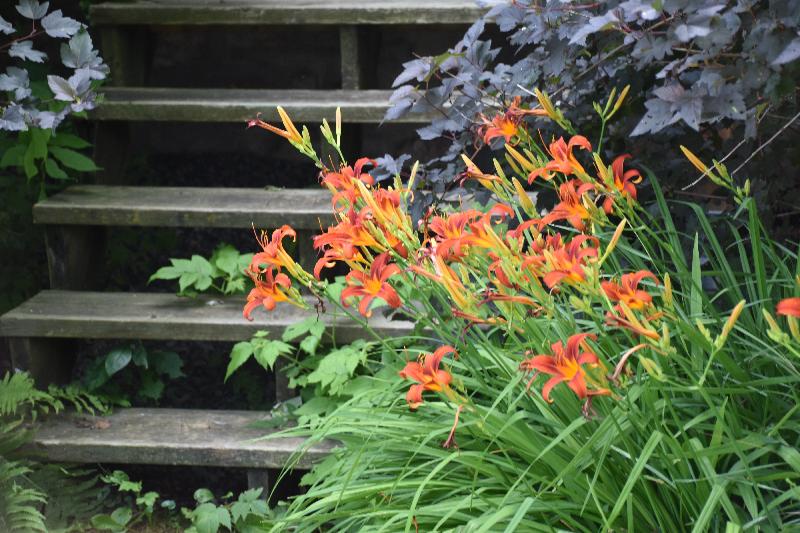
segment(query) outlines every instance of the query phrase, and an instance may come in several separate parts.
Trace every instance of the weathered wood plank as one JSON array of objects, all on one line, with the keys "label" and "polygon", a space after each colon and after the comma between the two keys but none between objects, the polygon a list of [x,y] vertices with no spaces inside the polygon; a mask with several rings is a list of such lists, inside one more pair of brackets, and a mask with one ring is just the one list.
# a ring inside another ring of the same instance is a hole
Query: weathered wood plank
[{"label": "weathered wood plank", "polygon": [[323,188],[306,189],[203,188],[195,187],[148,187],[75,185],[36,204],[33,209],[34,223],[53,225],[183,227],[247,228],[273,228],[287,223],[298,230],[318,230],[333,222],[330,193]]},{"label": "weathered wood plank", "polygon": [[[145,339],[213,341],[235,341],[249,339],[256,331],[267,330],[274,339],[280,336],[286,326],[296,323],[314,313],[286,304],[269,313],[257,309],[251,322],[242,317],[243,297],[216,298],[212,297],[184,298],[171,294],[151,293],[124,293],[46,290],[0,317],[0,336],[111,339]],[[359,323],[329,310],[320,317],[325,323],[335,327],[335,341],[345,343],[370,336]],[[370,321],[372,329],[384,338],[411,333],[413,326],[410,322],[387,320],[375,314]]]},{"label": "weathered wood plank", "polygon": [[[32,447],[50,461],[76,463],[109,463],[264,468],[283,468],[293,454],[304,447],[304,438],[291,438],[259,439],[277,430],[252,428],[252,424],[269,418],[269,414],[250,411],[207,411],[203,410],[130,408],[117,410],[107,417],[95,417],[70,413],[51,417],[38,424]],[[326,442],[311,446],[300,460],[298,466],[304,470],[327,455],[334,447],[334,443]]]},{"label": "weathered wood plank", "polygon": [[[104,102],[90,113],[90,118],[101,121],[166,121],[189,122],[246,122],[259,114],[264,121],[279,122],[276,106],[283,106],[295,122],[319,122],[324,118],[334,122],[336,108],[341,107],[343,121],[349,123],[381,123],[389,104],[390,91],[378,90],[298,90],[147,88],[110,88],[103,89],[105,96]],[[433,115],[415,114],[400,118],[395,122],[426,123]]]},{"label": "weathered wood plank", "polygon": [[90,11],[92,23],[98,25],[261,25],[269,24],[282,25],[306,24],[311,25],[356,24],[471,24],[487,11],[473,0],[296,0],[141,0],[133,2],[108,2],[92,6]]}]

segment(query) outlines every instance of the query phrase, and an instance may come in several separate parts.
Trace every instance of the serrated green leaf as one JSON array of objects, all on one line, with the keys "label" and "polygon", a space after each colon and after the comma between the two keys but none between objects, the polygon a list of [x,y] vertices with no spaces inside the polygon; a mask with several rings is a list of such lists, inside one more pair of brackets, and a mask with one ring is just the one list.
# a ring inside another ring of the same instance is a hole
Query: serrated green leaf
[{"label": "serrated green leaf", "polygon": [[253,347],[251,343],[246,341],[237,343],[233,347],[230,356],[230,360],[225,377],[225,381],[253,355]]},{"label": "serrated green leaf", "polygon": [[320,343],[320,337],[313,335],[309,335],[301,341],[299,346],[301,350],[310,355],[315,355],[316,350]]},{"label": "serrated green leaf", "polygon": [[221,525],[217,511],[217,507],[212,503],[203,503],[196,508],[192,513],[193,521],[198,533],[216,533]]},{"label": "serrated green leaf", "polygon": [[321,339],[321,338],[324,333],[325,329],[325,325],[322,321],[317,319],[311,326],[309,329],[309,334],[317,338],[317,339]]},{"label": "serrated green leaf", "polygon": [[292,352],[294,349],[291,345],[281,341],[274,340],[274,341],[259,342],[255,350],[255,359],[260,365],[269,370],[272,369],[278,356],[287,354]]},{"label": "serrated green leaf", "polygon": [[154,400],[159,400],[163,393],[165,386],[164,382],[159,378],[149,373],[148,373],[144,375],[143,374],[140,386],[138,390],[138,395],[143,398]]},{"label": "serrated green leaf", "polygon": [[239,264],[239,252],[232,246],[228,244],[223,244],[215,250],[210,261],[216,268],[230,275],[234,275],[238,272]]},{"label": "serrated green leaf", "polygon": [[188,288],[195,284],[198,280],[200,275],[196,272],[186,272],[180,276],[179,281],[179,288],[180,292],[184,292]]},{"label": "serrated green leaf", "polygon": [[193,497],[198,504],[204,504],[210,502],[214,500],[214,495],[209,489],[205,488],[199,488],[193,493]]},{"label": "serrated green leaf", "polygon": [[217,519],[220,524],[225,527],[229,530],[232,528],[231,517],[229,512],[226,508],[222,507],[217,507]]},{"label": "serrated green leaf", "polygon": [[211,276],[201,275],[203,276],[198,276],[198,280],[196,281],[194,285],[197,290],[202,292],[208,289],[212,284],[213,280]]},{"label": "serrated green leaf", "polygon": [[193,271],[207,276],[212,276],[214,271],[213,267],[209,261],[203,257],[199,255],[193,255],[191,258],[190,263]]},{"label": "serrated green leaf", "polygon": [[168,376],[171,379],[176,379],[184,376],[182,369],[183,362],[179,354],[169,351],[157,351],[152,354],[150,362],[157,373]]},{"label": "serrated green leaf", "polygon": [[148,283],[157,280],[171,280],[179,278],[182,274],[182,271],[173,266],[166,266],[160,268],[149,278]]},{"label": "serrated green leaf", "polygon": [[342,347],[327,354],[319,363],[317,367],[308,377],[309,383],[318,383],[324,388],[328,388],[332,394],[339,394],[343,387],[353,375],[357,366],[366,359],[365,343],[360,341],[351,345]]},{"label": "serrated green leaf", "polygon": [[282,337],[282,341],[289,342],[296,339],[302,335],[307,334],[318,320],[316,316],[306,318],[301,321],[291,325],[286,328],[283,333]]}]

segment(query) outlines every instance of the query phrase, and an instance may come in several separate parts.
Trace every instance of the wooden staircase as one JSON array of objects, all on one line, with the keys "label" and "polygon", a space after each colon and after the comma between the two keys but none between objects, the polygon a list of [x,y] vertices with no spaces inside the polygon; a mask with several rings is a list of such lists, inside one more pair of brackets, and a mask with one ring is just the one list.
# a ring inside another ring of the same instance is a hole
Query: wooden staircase
[{"label": "wooden staircase", "polygon": [[[274,227],[288,222],[299,231],[299,259],[309,265],[314,259],[309,234],[331,219],[329,194],[320,190],[272,190],[236,188],[148,187],[124,184],[130,123],[137,122],[242,122],[260,113],[264,120],[277,120],[275,106],[282,105],[297,122],[331,120],[337,107],[341,107],[344,120],[353,123],[380,123],[387,108],[390,90],[362,90],[365,69],[363,29],[367,26],[469,24],[483,12],[470,0],[136,0],[98,4],[90,9],[93,28],[101,31],[103,55],[112,67],[114,86],[105,90],[105,101],[90,117],[97,122],[96,158],[105,170],[94,185],[76,185],[34,206],[34,222],[45,226],[51,287],[0,318],[0,335],[8,338],[15,367],[29,369],[40,383],[60,381],[69,375],[75,356],[73,339],[140,339],[214,341],[245,341],[258,329],[277,334],[306,315],[289,305],[249,322],[242,318],[243,298],[202,297],[195,299],[180,298],[171,294],[99,292],[92,271],[102,259],[100,244],[108,227],[233,228]],[[299,439],[252,440],[270,431],[249,428],[250,423],[267,418],[268,413],[162,409],[121,409],[101,420],[69,414],[46,421],[37,433],[35,445],[48,459],[65,462],[213,466],[233,466],[248,469],[250,485],[268,486],[268,470],[281,468],[303,442]],[[334,90],[213,89],[144,87],[148,65],[143,51],[149,26],[250,26],[254,25],[303,25],[337,27],[339,32],[342,88]],[[322,318],[334,327],[337,341],[350,341],[366,336],[361,325],[329,313]],[[382,335],[393,336],[411,332],[412,324],[375,317],[371,326]],[[311,447],[296,467],[305,468],[331,450],[332,443]],[[275,377],[278,400],[285,400],[291,393],[280,376]],[[405,120],[424,121],[425,117],[414,116]]]}]

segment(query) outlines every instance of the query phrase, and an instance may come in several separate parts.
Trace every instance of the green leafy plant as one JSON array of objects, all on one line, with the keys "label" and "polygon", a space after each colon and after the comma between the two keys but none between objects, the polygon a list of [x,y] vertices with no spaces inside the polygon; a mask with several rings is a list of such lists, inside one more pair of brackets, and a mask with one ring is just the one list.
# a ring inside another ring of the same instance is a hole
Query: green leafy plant
[{"label": "green leafy plant", "polygon": [[237,531],[245,533],[259,531],[263,531],[264,520],[273,515],[262,496],[263,488],[251,489],[241,493],[235,500],[232,499],[233,495],[229,493],[221,498],[219,504],[210,490],[202,488],[195,491],[194,495],[197,505],[194,509],[183,508],[182,512],[185,518],[190,521],[191,527],[185,530],[189,533],[215,533],[222,528],[232,531]]},{"label": "green leafy plant", "polygon": [[[95,528],[102,531],[123,532],[143,522],[152,525],[157,502],[159,498],[159,493],[152,491],[142,493],[142,482],[133,482],[125,472],[116,470],[109,474],[101,477],[102,481],[117,490],[120,495],[126,496],[129,502],[116,508],[109,514],[97,514],[91,517],[90,523]],[[174,502],[166,500],[161,502],[161,507],[169,511],[174,509]]]},{"label": "green leafy plant", "polygon": [[101,489],[98,485],[96,476],[84,470],[69,471],[52,465],[42,465],[31,460],[24,447],[31,439],[30,423],[43,414],[59,412],[67,406],[83,411],[107,411],[107,405],[96,396],[88,394],[73,386],[61,388],[52,386],[46,391],[37,390],[32,379],[27,373],[8,373],[0,381],[0,528],[4,531],[47,531],[54,527],[95,511],[103,502],[97,497]]},{"label": "green leafy plant", "polygon": [[[773,240],[763,226],[748,180],[735,179],[721,160],[706,164],[687,149],[683,152],[700,174],[725,191],[734,208],[718,217],[708,216],[698,204],[668,201],[655,176],[623,154],[607,161],[588,138],[577,134],[549,140],[518,127],[489,174],[464,154],[465,176],[488,190],[493,202],[481,210],[462,204],[437,206],[420,219],[408,215],[412,185],[399,179],[384,189],[365,170],[368,159],[330,169],[312,156],[334,198],[335,223],[314,240],[323,255],[318,266],[342,261],[349,269],[344,290],[329,294],[327,281],[304,270],[283,253],[281,240],[289,229],[259,240],[257,289],[245,308],[285,301],[311,309],[295,283],[368,328],[370,315],[389,309],[415,323],[415,336],[403,340],[405,350],[380,341],[382,357],[347,385],[348,395],[323,416],[309,417],[297,427],[269,436],[306,436],[308,446],[328,438],[341,445],[305,478],[309,491],[293,499],[284,515],[270,521],[271,530],[526,531],[781,531],[797,529],[800,506],[800,409],[800,308],[798,247]],[[547,95],[535,91],[541,109],[527,109],[518,100],[496,118],[517,127],[525,112],[535,112],[562,127],[568,124]],[[282,135],[309,153],[314,145],[298,133],[284,113]],[[697,231],[679,229],[672,214],[676,205],[693,212]],[[615,104],[595,107],[603,126]],[[536,205],[529,190],[534,187],[544,205]],[[650,205],[640,202],[645,190],[655,199]],[[500,127],[485,134],[504,135]]]},{"label": "green leafy plant", "polygon": [[163,267],[151,276],[150,282],[157,280],[178,280],[178,294],[185,296],[192,296],[211,291],[226,295],[244,293],[250,281],[243,272],[252,259],[253,254],[240,254],[233,246],[226,244],[221,244],[208,260],[196,254],[189,259],[170,259],[171,265]]},{"label": "green leafy plant", "polygon": [[162,396],[167,380],[173,380],[184,376],[182,369],[183,363],[181,357],[176,352],[159,350],[148,351],[140,341],[115,347],[104,356],[94,359],[85,370],[81,380],[86,389],[92,393],[101,395],[115,405],[130,406],[132,398],[141,402],[157,402]]}]

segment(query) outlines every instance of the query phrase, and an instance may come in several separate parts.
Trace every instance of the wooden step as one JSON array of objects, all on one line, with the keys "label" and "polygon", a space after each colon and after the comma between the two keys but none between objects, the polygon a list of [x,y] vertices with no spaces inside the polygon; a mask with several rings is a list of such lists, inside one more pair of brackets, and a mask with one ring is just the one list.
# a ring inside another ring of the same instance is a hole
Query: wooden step
[{"label": "wooden step", "polygon": [[[109,463],[259,468],[282,468],[288,463],[292,455],[304,447],[304,439],[286,437],[256,440],[278,430],[253,428],[249,425],[270,418],[267,413],[247,411],[210,411],[206,410],[129,408],[117,410],[109,416],[97,417],[67,413],[48,418],[37,426],[32,447],[50,461],[73,463]],[[308,469],[312,463],[324,458],[334,447],[333,443],[325,442],[310,446],[297,465],[300,469]]]},{"label": "wooden step", "polygon": [[[286,327],[296,323],[314,313],[287,304],[279,305],[271,314],[259,309],[254,314],[254,321],[247,321],[242,317],[243,297],[207,297],[188,298],[158,293],[129,293],[45,290],[4,315],[0,319],[0,336],[36,338],[143,339],[213,341],[237,341],[249,339],[258,330],[268,331],[271,338],[279,338]],[[334,328],[336,342],[348,343],[361,338],[371,338],[362,325],[330,310],[320,318]],[[412,333],[413,324],[403,321],[389,321],[375,313],[370,322],[372,329],[382,337],[394,337]]]},{"label": "wooden step", "polygon": [[91,7],[90,14],[93,25],[285,25],[306,24],[310,25],[413,24],[471,24],[487,10],[478,6],[476,0],[243,0],[140,0],[125,2],[107,2]]},{"label": "wooden step", "polygon": [[75,185],[36,204],[33,209],[34,222],[38,224],[61,225],[180,227],[249,228],[253,225],[257,228],[274,228],[287,223],[297,230],[317,230],[333,223],[330,192],[323,188],[305,189],[276,189],[173,187],[141,187],[119,186]]},{"label": "wooden step", "polygon": [[[259,114],[264,121],[281,123],[275,107],[283,106],[293,121],[319,123],[324,118],[333,123],[337,106],[341,108],[343,121],[349,123],[381,123],[389,104],[390,91],[376,90],[299,90],[153,88],[108,87],[103,89],[104,101],[90,114],[91,118],[101,121],[164,121],[187,122],[246,122]],[[393,122],[422,123],[428,122],[432,115],[422,114],[410,114]]]}]

